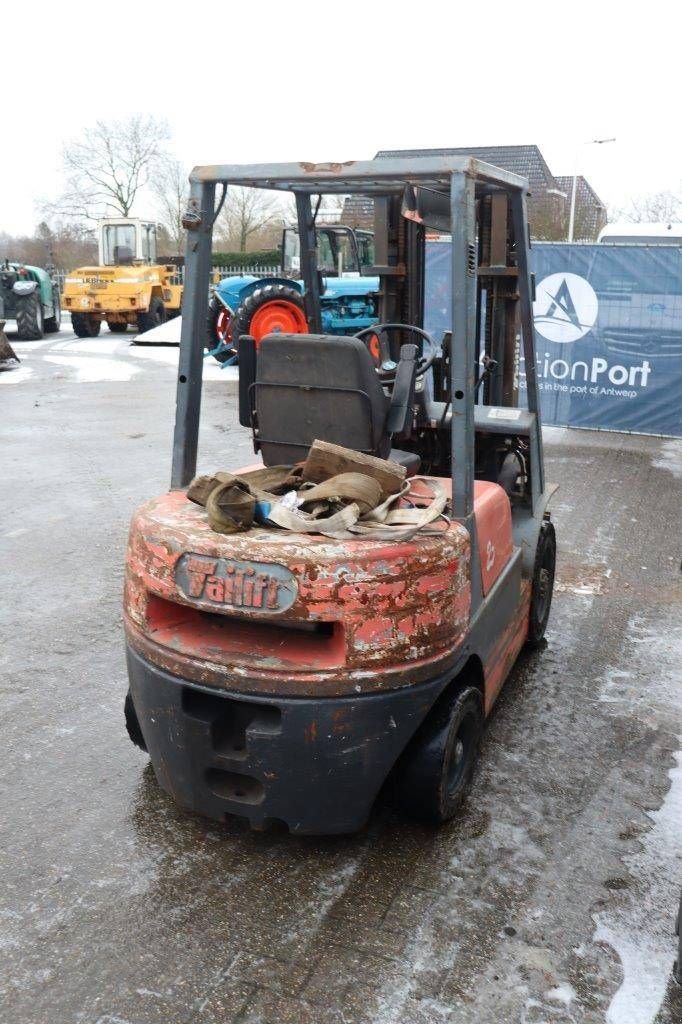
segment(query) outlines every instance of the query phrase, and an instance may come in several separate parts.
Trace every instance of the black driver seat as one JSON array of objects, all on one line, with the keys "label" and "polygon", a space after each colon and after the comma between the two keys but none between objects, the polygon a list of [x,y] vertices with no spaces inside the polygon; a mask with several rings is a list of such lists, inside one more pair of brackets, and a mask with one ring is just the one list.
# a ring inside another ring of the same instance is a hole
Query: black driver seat
[{"label": "black driver seat", "polygon": [[263,338],[258,350],[254,388],[257,439],[265,465],[292,464],[304,459],[311,444],[317,439],[341,445],[363,453],[391,459],[406,467],[408,477],[418,472],[420,461],[417,454],[392,449],[387,422],[392,405],[379,380],[370,354],[362,341],[352,337],[276,333]]}]

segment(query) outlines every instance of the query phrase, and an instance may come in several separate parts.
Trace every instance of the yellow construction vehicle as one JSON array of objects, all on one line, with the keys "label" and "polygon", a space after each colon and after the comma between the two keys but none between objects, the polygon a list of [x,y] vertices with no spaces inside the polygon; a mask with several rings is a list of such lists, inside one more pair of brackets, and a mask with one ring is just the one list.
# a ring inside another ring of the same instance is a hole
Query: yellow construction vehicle
[{"label": "yellow construction vehicle", "polygon": [[106,321],[112,333],[124,333],[129,325],[135,325],[139,333],[152,329],[181,311],[182,285],[176,267],[157,263],[156,246],[156,224],[140,219],[112,218],[99,221],[98,228],[99,265],[74,270],[64,279],[63,308],[71,313],[74,333],[79,337],[92,337],[99,334],[102,321]]}]

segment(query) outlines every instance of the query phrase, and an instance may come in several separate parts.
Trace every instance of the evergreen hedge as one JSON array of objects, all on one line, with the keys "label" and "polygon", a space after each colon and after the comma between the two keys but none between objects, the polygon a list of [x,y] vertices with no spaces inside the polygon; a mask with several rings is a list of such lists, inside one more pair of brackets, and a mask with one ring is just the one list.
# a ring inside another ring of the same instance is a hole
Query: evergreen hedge
[{"label": "evergreen hedge", "polygon": [[212,263],[213,267],[236,268],[248,268],[264,266],[280,266],[280,249],[273,249],[250,252],[212,252]]}]

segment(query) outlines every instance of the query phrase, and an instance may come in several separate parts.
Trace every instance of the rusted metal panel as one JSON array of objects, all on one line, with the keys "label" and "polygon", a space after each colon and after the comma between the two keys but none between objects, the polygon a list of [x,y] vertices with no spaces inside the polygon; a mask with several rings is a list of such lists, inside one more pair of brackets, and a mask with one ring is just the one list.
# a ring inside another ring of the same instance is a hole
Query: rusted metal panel
[{"label": "rusted metal panel", "polygon": [[499,186],[526,192],[529,184],[525,178],[470,156],[425,156],[404,158],[385,158],[380,160],[314,163],[229,164],[195,166],[190,175],[190,182],[216,183],[220,182],[245,186],[299,191],[332,193],[349,191],[385,194],[393,188],[399,194],[407,181],[442,187],[453,174],[465,174],[483,185]]},{"label": "rusted metal panel", "polygon": [[504,268],[508,271],[507,264],[508,236],[508,201],[505,193],[491,196],[491,229],[489,262],[492,268]]},{"label": "rusted metal panel", "polygon": [[469,535],[456,523],[435,536],[420,534],[407,544],[364,540],[340,541],[264,529],[227,537],[211,531],[204,510],[188,501],[183,492],[173,492],[144,505],[133,518],[126,568],[126,625],[131,643],[148,659],[176,675],[229,689],[288,694],[359,693],[407,685],[428,678],[454,660],[469,627]]}]

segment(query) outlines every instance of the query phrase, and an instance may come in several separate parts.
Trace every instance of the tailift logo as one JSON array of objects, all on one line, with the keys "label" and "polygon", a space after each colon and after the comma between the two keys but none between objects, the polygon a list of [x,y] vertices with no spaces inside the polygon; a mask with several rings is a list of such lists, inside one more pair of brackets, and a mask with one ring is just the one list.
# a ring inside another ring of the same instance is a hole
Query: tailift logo
[{"label": "tailift logo", "polygon": [[[556,273],[548,276],[537,284],[533,310],[536,332],[548,341],[560,344],[573,343],[587,335],[596,324],[599,307],[597,295],[587,280],[573,273]],[[633,388],[647,386],[651,366],[647,359],[636,365],[611,364],[605,357],[594,356],[589,360],[570,361],[562,358],[554,358],[550,352],[537,355],[538,375],[545,390],[565,391],[574,394],[609,395],[620,397],[635,397],[637,393]]]},{"label": "tailift logo", "polygon": [[190,552],[183,554],[176,565],[175,579],[181,591],[189,598],[215,605],[251,612],[271,613],[285,610],[293,604],[297,595],[297,584],[293,575],[285,566],[232,559],[216,558]]}]

